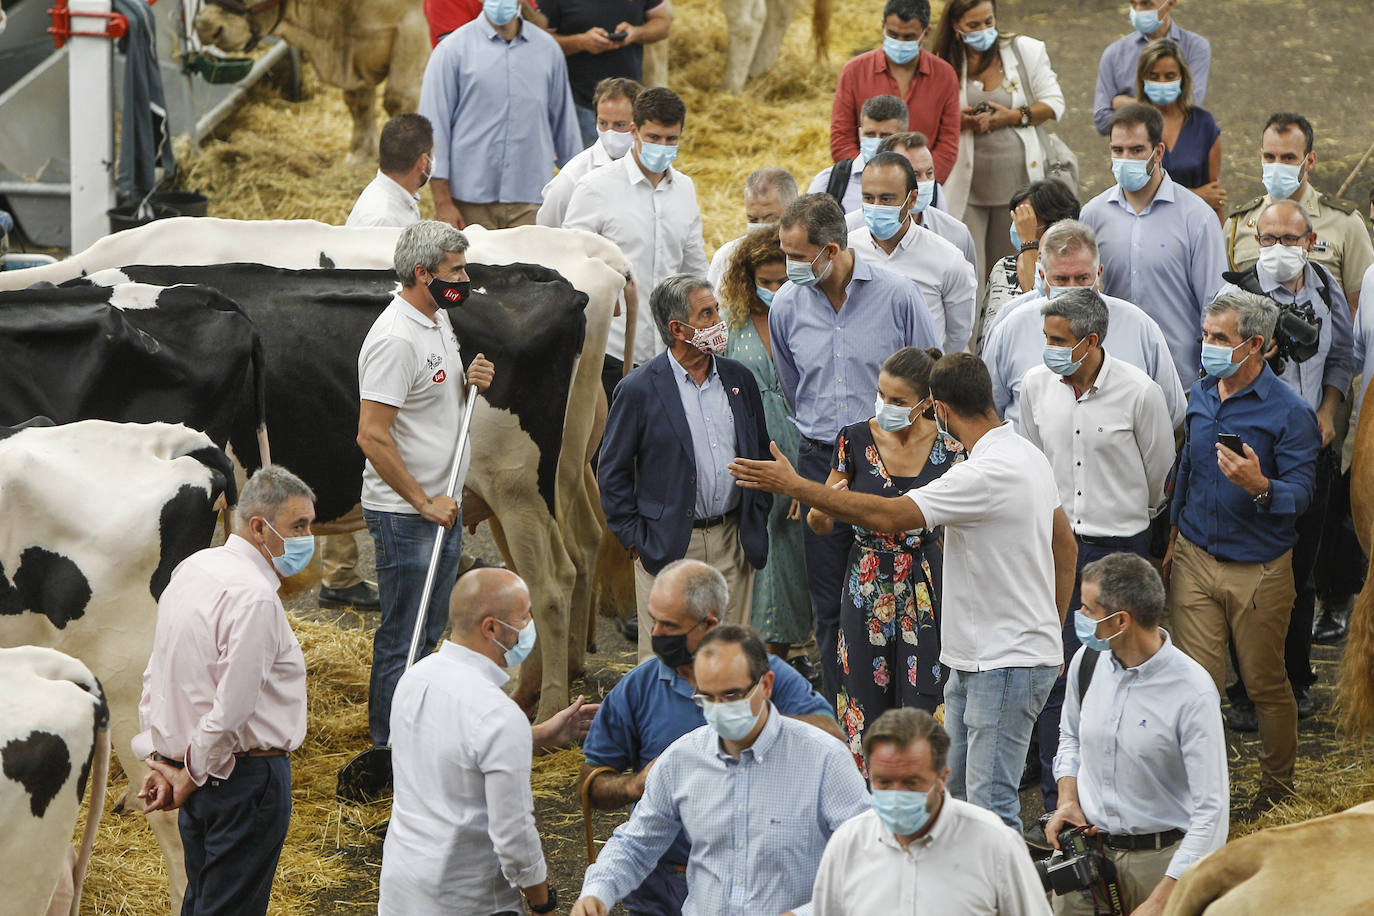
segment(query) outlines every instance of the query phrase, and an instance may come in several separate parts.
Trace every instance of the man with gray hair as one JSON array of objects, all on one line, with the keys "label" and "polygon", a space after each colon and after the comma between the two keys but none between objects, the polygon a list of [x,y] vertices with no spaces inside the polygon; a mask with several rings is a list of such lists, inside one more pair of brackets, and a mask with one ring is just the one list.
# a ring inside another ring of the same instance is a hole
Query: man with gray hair
[{"label": "man with gray hair", "polygon": [[1277,309],[1270,300],[1247,292],[1224,293],[1206,307],[1203,322],[1202,366],[1207,375],[1191,387],[1182,449],[1171,506],[1171,536],[1163,565],[1178,647],[1202,664],[1220,693],[1224,682],[1228,640],[1235,649],[1238,666],[1256,708],[1261,742],[1261,802],[1290,795],[1296,755],[1297,713],[1283,664],[1284,640],[1295,597],[1291,555],[1297,539],[1295,524],[1311,502],[1320,435],[1313,407],[1275,375],[1263,359],[1274,330]]},{"label": "man with gray hair", "polygon": [[[1095,232],[1083,222],[1065,219],[1055,223],[1041,237],[1034,289],[1004,304],[986,337],[982,355],[992,379],[994,403],[1000,417],[1019,424],[1021,385],[1028,370],[1040,364],[1045,341],[1040,306],[1077,286],[1100,292],[1101,269]],[[1182,423],[1185,406],[1184,392],[1165,335],[1155,320],[1131,302],[1101,294],[1109,316],[1108,336],[1101,342],[1114,358],[1144,371],[1160,387],[1174,427]]]},{"label": "man with gray hair", "polygon": [[880,144],[890,136],[909,131],[909,114],[906,103],[896,96],[884,94],[868,98],[860,108],[858,141],[860,154],[855,158],[842,158],[819,172],[810,183],[807,194],[826,193],[833,197],[846,212],[860,207],[862,202],[860,179],[865,166],[879,151]]},{"label": "man with gray hair", "polygon": [[180,809],[179,828],[185,852],[187,884],[181,913],[265,913],[277,863],[286,836],[292,802],[289,754],[301,745],[306,731],[306,665],[278,594],[281,580],[304,570],[313,555],[314,493],[304,482],[281,466],[267,466],[254,473],[242,490],[235,514],[235,529],[222,546],[200,550],[177,566],[160,597],[153,649],[144,675],[139,714],[141,731],[130,742],[134,756],[147,758],[151,770],[139,794],[149,811]]},{"label": "man with gray hair", "polygon": [[736,488],[727,467],[736,456],[767,456],[769,441],[759,388],[748,367],[723,357],[729,335],[709,282],[683,273],[664,280],[651,292],[650,307],[658,333],[668,349],[628,375],[617,387],[606,425],[598,471],[602,504],[608,525],[622,545],[636,556],[635,573],[639,626],[638,649],[641,662],[651,656],[649,598],[655,576],[671,561],[685,557],[704,561],[721,572],[729,588],[728,622],[747,623],[752,596],[753,570],[764,566],[768,554],[767,519],[771,500]]},{"label": "man with gray hair", "polygon": [[[1042,363],[1026,372],[1021,388],[1020,433],[1044,453],[1051,465],[1062,506],[1078,543],[1077,566],[1080,575],[1085,565],[1113,552],[1123,551],[1148,557],[1150,520],[1164,507],[1166,480],[1175,460],[1173,424],[1159,386],[1143,371],[1110,355],[1103,345],[1109,326],[1109,312],[1101,297],[1089,288],[1074,288],[1042,303],[1044,346]],[[1060,674],[1037,721],[1042,787],[1046,810],[1054,810],[1058,795],[1052,772],[1065,689],[1065,677]],[[1080,645],[1071,618],[1061,628],[1065,659],[1071,658]],[[1070,613],[1079,606],[1078,581],[1069,604]]]},{"label": "man with gray hair", "polygon": [[421,221],[403,229],[397,241],[393,262],[402,287],[371,327],[359,354],[360,410],[357,441],[366,458],[361,499],[365,522],[373,538],[382,618],[376,632],[369,690],[369,730],[376,746],[388,743],[391,697],[406,662],[437,524],[447,530],[428,607],[421,656],[431,653],[443,630],[449,594],[457,577],[461,540],[460,508],[456,500],[445,493],[468,384],[485,391],[493,379],[494,365],[480,353],[472,359],[464,380],[458,342],[445,308],[460,307],[470,292],[465,253],[469,244],[463,233],[439,221]]},{"label": "man with gray hair", "polygon": [[799,196],[795,179],[787,169],[772,167],[755,170],[749,175],[744,186],[744,197],[746,217],[745,234],[724,244],[714,252],[706,277],[713,287],[718,287],[730,265],[733,253],[743,241],[747,234],[756,230],[776,227],[784,211]]},{"label": "man with gray hair", "polygon": [[[602,810],[619,810],[640,800],[651,765],[675,740],[705,724],[702,710],[691,700],[696,687],[692,663],[702,639],[723,620],[730,603],[725,578],[715,569],[699,560],[683,559],[667,564],[656,577],[648,600],[654,655],[624,676],[604,699],[584,742],[585,759],[579,782],[592,807]],[[690,848],[689,838],[680,833],[645,881],[622,901],[631,916],[661,916],[678,913],[687,890],[684,871]],[[770,654],[767,660],[774,677],[772,700],[780,714],[810,723],[838,738],[842,737],[831,706],[781,657]]]}]

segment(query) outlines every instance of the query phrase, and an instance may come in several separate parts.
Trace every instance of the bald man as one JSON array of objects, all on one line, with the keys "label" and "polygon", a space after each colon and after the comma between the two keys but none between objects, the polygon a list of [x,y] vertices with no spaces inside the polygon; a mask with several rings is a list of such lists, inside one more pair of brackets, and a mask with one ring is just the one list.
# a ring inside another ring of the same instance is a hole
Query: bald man
[{"label": "bald man", "polygon": [[598,707],[578,700],[550,720],[531,728],[522,710],[501,689],[509,677],[502,669],[518,665],[534,648],[535,634],[527,585],[516,575],[501,568],[476,569],[459,579],[450,599],[450,639],[407,671],[398,682],[391,710],[391,737],[394,790],[391,818],[383,850],[379,914],[503,916],[522,912],[522,892],[534,913],[551,913],[558,902],[546,879],[546,867],[534,819],[530,776],[532,749],[565,745],[584,737]]}]

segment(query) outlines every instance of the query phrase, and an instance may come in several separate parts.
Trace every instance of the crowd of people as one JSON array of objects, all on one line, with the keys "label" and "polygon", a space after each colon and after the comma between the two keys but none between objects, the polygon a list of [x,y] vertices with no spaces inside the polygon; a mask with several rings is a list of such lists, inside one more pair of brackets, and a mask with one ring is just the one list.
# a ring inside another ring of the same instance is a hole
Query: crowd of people
[{"label": "crowd of people", "polygon": [[[1124,913],[1160,914],[1183,871],[1226,841],[1231,801],[1224,727],[1260,733],[1259,805],[1292,794],[1299,719],[1313,714],[1312,638],[1336,640],[1365,565],[1349,519],[1349,440],[1374,351],[1374,246],[1362,211],[1313,188],[1314,127],[1301,113],[1274,112],[1257,139],[1264,196],[1227,210],[1218,121],[1205,107],[1211,46],[1173,20],[1177,0],[1129,0],[1129,32],[1102,52],[1092,117],[1115,184],[1080,201],[1077,156],[1046,125],[1065,115],[1064,95],[1044,42],[1000,27],[994,0],[950,0],[937,23],[926,0],[886,0],[878,46],[844,65],[834,94],[828,167],[808,181],[765,162],[743,184],[743,233],[707,256],[693,180],[676,166],[689,112],[673,90],[641,86],[642,45],[666,38],[673,21],[663,0],[427,0],[435,42],[417,113],[396,116],[381,131],[379,168],[347,224],[403,226],[394,254],[400,288],[359,353],[362,512],[377,555],[377,591],[356,574],[356,546],[326,544],[325,600],[379,605],[368,716],[373,743],[392,746],[394,799],[381,870],[381,913],[491,915],[566,910],[548,879],[528,783],[533,750],[583,740],[579,793],[595,809],[631,812],[588,869],[572,914],[847,914],[939,908],[956,913],[1110,913],[1089,888],[1048,896],[1025,845],[1019,788],[1039,778],[1051,848],[1084,836],[1116,864]],[[505,569],[461,570],[461,505],[444,490],[466,393],[491,384],[494,366],[478,353],[465,371],[446,311],[469,296],[464,228],[536,224],[593,231],[621,247],[645,303],[636,326],[614,319],[602,373],[609,414],[595,467],[608,528],[634,561],[638,662],[597,705],[581,701],[533,729],[500,685],[536,645],[527,587]],[[245,485],[235,535],[179,567],[163,596],[135,753],[150,757],[149,806],[179,807],[190,886],[184,913],[263,912],[290,811],[288,752],[304,737],[304,665],[274,587],[310,560],[312,492],[284,468],[265,468]],[[435,530],[443,530],[432,599],[418,609]],[[422,613],[419,661],[408,668],[410,635]],[[421,221],[417,198],[429,186],[436,220]]]}]

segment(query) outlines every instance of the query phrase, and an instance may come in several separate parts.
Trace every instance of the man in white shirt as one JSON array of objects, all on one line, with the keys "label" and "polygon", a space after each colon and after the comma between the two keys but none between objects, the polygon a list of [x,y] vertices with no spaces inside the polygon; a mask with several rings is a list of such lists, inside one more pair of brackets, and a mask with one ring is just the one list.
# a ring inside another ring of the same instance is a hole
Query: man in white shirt
[{"label": "man in white shirt", "polygon": [[973,269],[953,244],[931,231],[916,224],[913,214],[918,192],[917,175],[907,159],[897,152],[878,153],[865,167],[861,180],[865,226],[849,232],[849,246],[863,258],[909,278],[921,289],[944,353],[965,350],[972,333],[977,284]]},{"label": "man in white shirt", "polygon": [[906,132],[909,127],[909,112],[904,101],[892,95],[880,95],[867,99],[861,108],[859,137],[860,155],[852,160],[843,160],[820,171],[813,179],[807,193],[828,193],[836,168],[847,172],[847,178],[838,196],[832,194],[845,212],[858,209],[861,204],[860,178],[867,162],[877,155],[879,146],[884,139],[901,132]]},{"label": "man in white shirt", "polygon": [[522,892],[535,914],[553,912],[558,900],[546,881],[546,867],[534,819],[530,775],[532,749],[565,745],[584,736],[598,707],[577,702],[532,730],[519,706],[500,688],[509,678],[502,669],[518,664],[534,648],[535,638],[528,587],[518,576],[501,568],[475,569],[454,589],[450,606],[451,640],[413,666],[398,682],[392,713],[393,804],[383,852],[378,913],[399,916],[441,916],[452,912],[481,916],[521,912]]},{"label": "man in white shirt", "polygon": [[[1124,551],[1148,557],[1150,520],[1163,508],[1165,482],[1175,459],[1173,425],[1160,388],[1142,371],[1109,355],[1101,343],[1108,331],[1108,309],[1100,297],[1089,288],[1073,288],[1041,305],[1045,343],[1043,362],[1027,372],[1022,385],[1020,433],[1043,451],[1053,468],[1061,502],[1078,544],[1077,569],[1110,553]],[[1060,675],[1037,722],[1045,810],[1053,811],[1057,803],[1057,788],[1052,773],[1065,685]],[[1065,658],[1072,658],[1080,644],[1070,620],[1062,630]],[[1077,587],[1069,605],[1072,612],[1078,605]]]},{"label": "man in white shirt", "polygon": [[[1152,566],[1141,557],[1121,552],[1090,563],[1082,572],[1082,607],[1075,616],[1087,643],[1069,665],[1068,682],[1073,686],[1064,702],[1059,749],[1054,771],[1059,783],[1059,806],[1045,828],[1052,845],[1059,848],[1058,831],[1074,825],[1094,825],[1117,869],[1126,911],[1138,916],[1162,914],[1176,881],[1189,866],[1226,842],[1229,818],[1227,751],[1216,687],[1205,669],[1173,645],[1167,632],[1159,627],[1165,600],[1164,586]],[[1088,916],[1096,911],[1080,894],[1054,898],[1055,913]],[[1091,675],[1080,667],[1092,663]]]},{"label": "man in white shirt", "polygon": [[346,227],[404,227],[419,221],[418,190],[429,182],[434,163],[434,147],[432,127],[428,119],[418,114],[409,113],[394,116],[384,126],[379,139],[379,171],[357,199],[345,223]]},{"label": "man in white shirt", "polygon": [[[457,577],[461,538],[459,503],[445,493],[466,394],[459,346],[451,323],[441,304],[459,306],[469,291],[465,252],[469,245],[463,233],[439,221],[422,221],[401,230],[393,258],[402,287],[371,328],[359,354],[360,404],[358,443],[366,458],[361,499],[365,521],[374,541],[382,618],[375,635],[369,694],[369,728],[375,745],[387,744],[392,693],[406,663],[437,525],[447,530],[428,607],[422,655],[430,653],[442,633],[448,597]],[[480,353],[470,362],[465,381],[485,392],[493,377],[494,365]]]},{"label": "man in white shirt", "polygon": [[[614,165],[585,175],[575,186],[562,227],[586,230],[599,234],[618,245],[629,261],[642,304],[661,281],[680,273],[703,277],[707,270],[700,214],[692,180],[670,166],[677,154],[685,120],[686,107],[676,94],[664,87],[642,91],[633,104],[633,141],[630,152]],[[649,309],[640,305],[636,327],[627,331],[625,315],[613,317],[607,344],[602,378],[609,399],[623,374],[629,336],[633,363],[641,365],[665,349],[656,331]]]},{"label": "man in white shirt", "polygon": [[537,225],[557,228],[562,226],[570,199],[577,182],[587,174],[624,157],[632,144],[632,105],[644,87],[636,80],[619,77],[608,77],[597,83],[593,99],[598,139],[568,162],[542,189],[542,202],[536,215]]},{"label": "man in white shirt", "polygon": [[[1046,230],[1039,243],[1040,258],[1036,268],[1035,289],[1005,303],[987,335],[982,354],[991,376],[995,408],[999,415],[1015,425],[1020,420],[1019,398],[1022,381],[1028,369],[1040,364],[1044,342],[1040,305],[1071,287],[1087,287],[1098,291],[1101,272],[1095,235],[1090,227],[1076,220],[1061,220]],[[1174,426],[1181,426],[1187,403],[1167,340],[1155,320],[1130,302],[1103,295],[1109,314],[1109,329],[1103,345],[1115,358],[1143,370],[1160,386]]]},{"label": "man in white shirt", "polygon": [[712,257],[706,279],[718,289],[730,265],[732,254],[748,234],[758,229],[773,228],[779,224],[783,212],[797,199],[798,191],[795,179],[785,168],[766,168],[756,170],[749,175],[744,186],[744,195],[746,219],[744,235],[727,242],[718,248]]},{"label": "man in white shirt", "polygon": [[879,532],[945,527],[940,662],[951,670],[945,690],[945,725],[951,737],[949,792],[994,812],[1008,825],[1020,830],[1018,786],[1034,723],[1048,696],[1063,659],[1060,634],[1074,582],[1076,544],[1057,494],[1053,471],[1042,453],[996,417],[987,370],[979,359],[965,352],[943,356],[931,371],[930,386],[938,427],[963,443],[969,457],[929,484],[909,491],[905,500],[839,490],[800,477],[774,445],[774,462],[737,458],[730,467],[743,486],[786,494],[837,519]]},{"label": "man in white shirt", "polygon": [[873,809],[848,820],[832,837],[821,860],[812,897],[814,916],[866,916],[884,912],[910,914],[935,912],[996,916],[1049,916],[1045,894],[1022,837],[988,811],[952,797],[944,786],[950,772],[946,760],[951,740],[932,714],[914,707],[888,709],[864,730],[863,748],[871,782]]}]

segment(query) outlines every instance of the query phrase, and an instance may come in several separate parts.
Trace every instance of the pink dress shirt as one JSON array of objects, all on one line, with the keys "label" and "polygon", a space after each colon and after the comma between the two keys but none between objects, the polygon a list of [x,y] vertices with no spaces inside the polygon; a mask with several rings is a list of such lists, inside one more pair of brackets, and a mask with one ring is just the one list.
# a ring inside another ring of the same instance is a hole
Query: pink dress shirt
[{"label": "pink dress shirt", "polygon": [[143,678],[139,732],[130,743],[134,755],[141,759],[154,752],[184,763],[195,784],[203,785],[207,778],[227,779],[234,770],[235,753],[258,749],[294,750],[302,744],[306,728],[305,666],[301,648],[289,626],[277,592],[280,582],[272,566],[250,542],[233,534],[222,547],[201,550],[178,565],[160,599],[153,651]]}]

